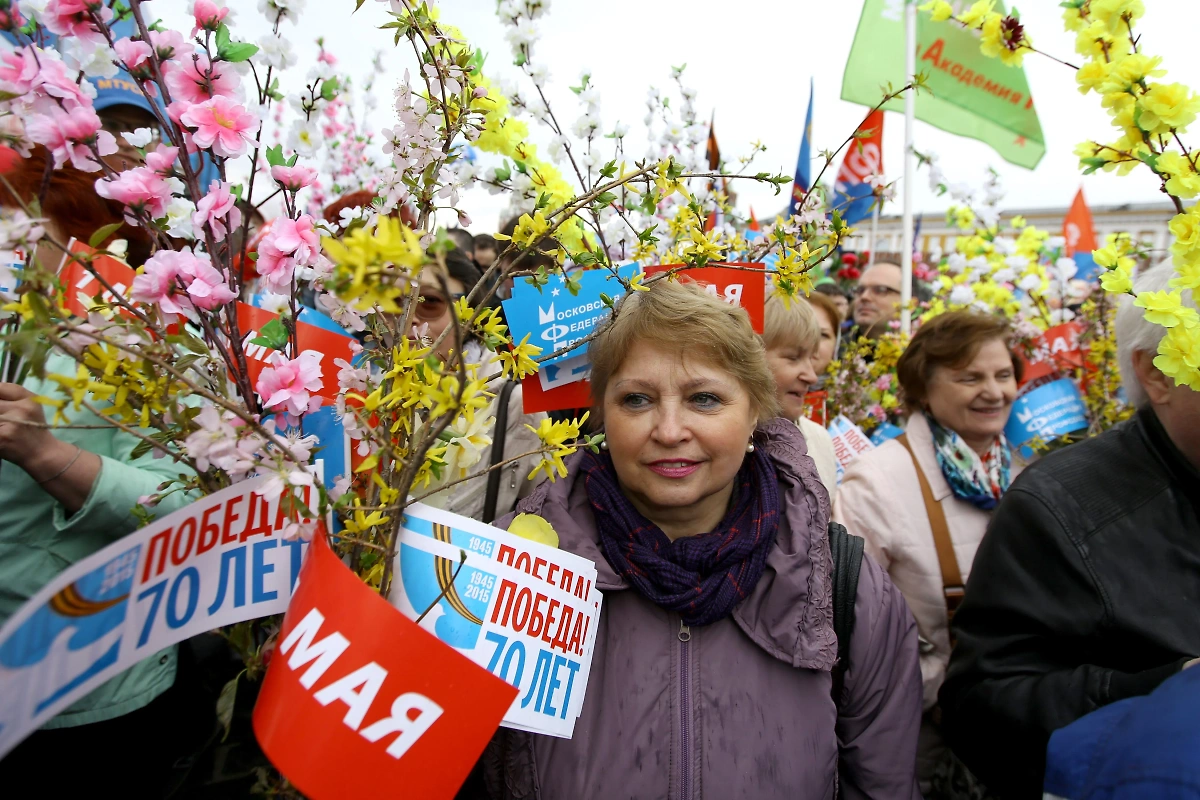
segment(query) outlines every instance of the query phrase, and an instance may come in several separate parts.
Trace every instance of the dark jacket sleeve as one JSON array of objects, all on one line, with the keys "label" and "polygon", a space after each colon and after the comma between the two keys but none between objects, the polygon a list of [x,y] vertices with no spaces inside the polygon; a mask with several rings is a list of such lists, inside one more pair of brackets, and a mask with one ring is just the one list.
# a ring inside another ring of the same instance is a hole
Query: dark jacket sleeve
[{"label": "dark jacket sleeve", "polygon": [[999,506],[973,564],[966,597],[953,622],[957,642],[939,698],[945,736],[952,749],[987,786],[1004,797],[1041,797],[1047,744],[1053,731],[1104,705],[1123,698],[1147,693],[1182,667],[1182,660],[1134,674],[1087,663],[1109,615],[1108,601],[1084,557],[1086,547],[1068,521],[1078,511],[1069,501],[1052,508],[1042,492],[1017,485],[1010,490]]},{"label": "dark jacket sleeve", "polygon": [[922,691],[916,625],[903,597],[877,563],[868,555],[863,557],[855,604],[855,621],[836,728],[842,764],[840,774],[842,795],[850,800],[920,800],[915,774],[917,738],[922,712]]}]

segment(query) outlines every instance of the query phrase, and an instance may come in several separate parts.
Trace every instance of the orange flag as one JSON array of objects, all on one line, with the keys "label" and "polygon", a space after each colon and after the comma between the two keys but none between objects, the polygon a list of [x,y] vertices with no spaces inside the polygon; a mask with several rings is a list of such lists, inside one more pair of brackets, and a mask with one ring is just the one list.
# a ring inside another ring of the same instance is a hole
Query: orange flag
[{"label": "orange flag", "polygon": [[751,206],[750,211],[750,221],[748,227],[749,230],[754,231],[760,231],[761,227],[755,215],[753,208]]},{"label": "orange flag", "polygon": [[1064,220],[1063,227],[1063,235],[1066,241],[1066,254],[1069,258],[1077,252],[1091,252],[1097,248],[1092,218],[1090,211],[1084,198],[1082,188],[1080,188]]}]

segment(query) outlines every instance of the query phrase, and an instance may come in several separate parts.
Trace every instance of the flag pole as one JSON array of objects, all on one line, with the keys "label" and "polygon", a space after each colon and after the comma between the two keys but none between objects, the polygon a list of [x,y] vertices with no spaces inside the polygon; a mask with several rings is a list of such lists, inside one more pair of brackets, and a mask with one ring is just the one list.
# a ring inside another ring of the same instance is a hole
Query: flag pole
[{"label": "flag pole", "polygon": [[[911,333],[911,317],[907,309],[912,297],[913,263],[913,182],[916,172],[913,145],[915,114],[915,91],[910,88],[905,95],[905,121],[903,221],[901,264],[902,270],[901,302],[902,312],[900,316],[902,334],[908,337]],[[915,0],[905,0],[905,48],[906,54],[905,67],[906,81],[911,82],[916,70],[915,62],[917,9]]]},{"label": "flag pole", "polygon": [[868,268],[874,265],[875,261],[878,227],[880,216],[880,203],[876,203],[872,213],[872,219],[870,233],[868,256]]}]

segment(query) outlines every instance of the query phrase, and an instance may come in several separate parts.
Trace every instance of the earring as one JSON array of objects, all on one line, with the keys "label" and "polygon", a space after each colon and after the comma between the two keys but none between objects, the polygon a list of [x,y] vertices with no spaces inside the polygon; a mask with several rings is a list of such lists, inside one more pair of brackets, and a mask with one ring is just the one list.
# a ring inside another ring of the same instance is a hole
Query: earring
[{"label": "earring", "polygon": [[753,442],[754,441],[750,441],[747,446],[746,451],[748,453],[753,453],[755,450],[755,446]]},{"label": "earring", "polygon": [[606,452],[609,448],[607,440],[602,440],[599,445],[600,449]]}]

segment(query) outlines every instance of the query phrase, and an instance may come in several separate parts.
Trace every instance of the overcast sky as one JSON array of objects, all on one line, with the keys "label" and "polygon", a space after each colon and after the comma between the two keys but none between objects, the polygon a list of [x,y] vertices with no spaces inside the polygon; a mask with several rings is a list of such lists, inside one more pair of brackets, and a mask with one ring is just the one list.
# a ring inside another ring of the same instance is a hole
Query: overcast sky
[{"label": "overcast sky", "polygon": [[[687,63],[686,83],[698,90],[697,107],[702,120],[714,111],[721,150],[727,160],[748,151],[751,141],[760,140],[769,148],[755,162],[761,170],[793,173],[807,105],[810,75],[815,81],[814,151],[838,146],[862,119],[865,108],[838,100],[843,72],[862,5],[859,0],[740,0],[736,3],[707,0],[552,0],[549,15],[540,21],[542,37],[534,56],[551,67],[551,101],[560,119],[573,120],[580,114],[576,99],[567,89],[587,67],[602,95],[601,113],[606,128],[618,120],[630,124],[632,141],[642,126],[647,87],[670,88],[670,66]],[[1112,139],[1110,123],[1095,94],[1084,97],[1075,89],[1074,72],[1039,55],[1026,57],[1026,72],[1045,133],[1047,154],[1033,172],[1005,163],[983,143],[946,134],[918,120],[916,127],[916,149],[938,153],[948,179],[980,185],[990,164],[1001,173],[1007,192],[1007,208],[1066,206],[1081,184],[1091,205],[1162,201],[1148,169],[1122,179],[1105,174],[1081,177],[1072,150],[1084,138]],[[381,3],[370,0],[353,16],[354,0],[310,0],[298,24],[288,24],[284,32],[299,54],[299,63],[283,81],[284,89],[300,87],[316,52],[315,38],[322,35],[345,73],[358,78],[366,74],[374,51],[384,50],[386,74],[376,82],[380,102],[375,128],[391,124],[390,101],[393,87],[414,61],[410,51],[392,48],[391,35],[376,28],[388,18]],[[1200,89],[1200,62],[1195,53],[1195,30],[1200,21],[1200,4],[1193,0],[1146,0],[1147,13],[1139,27],[1145,52],[1163,56],[1168,79]],[[458,25],[474,45],[487,53],[487,73],[522,80],[494,13],[496,0],[442,0],[442,20]],[[1037,47],[1073,61],[1073,34],[1064,33],[1057,1],[1027,0],[1018,6]],[[903,166],[903,114],[887,113],[884,134],[884,170],[889,177],[899,177]],[[233,25],[235,38],[254,41],[269,28],[252,0],[228,0],[239,13]],[[476,189],[461,204],[475,220],[474,231],[487,231],[501,214],[502,201]],[[738,200],[743,212],[752,204],[760,218],[779,210],[787,197],[774,197],[771,188],[741,184]],[[188,30],[187,0],[155,0],[152,7],[170,25]],[[916,211],[940,211],[949,203],[930,192],[923,172],[916,181]],[[644,144],[630,149],[640,156]]]}]

